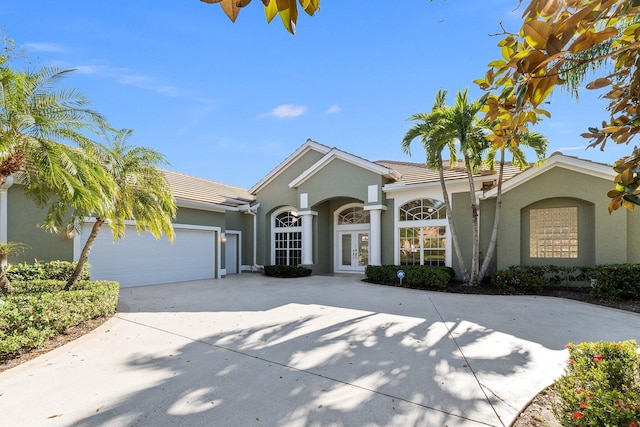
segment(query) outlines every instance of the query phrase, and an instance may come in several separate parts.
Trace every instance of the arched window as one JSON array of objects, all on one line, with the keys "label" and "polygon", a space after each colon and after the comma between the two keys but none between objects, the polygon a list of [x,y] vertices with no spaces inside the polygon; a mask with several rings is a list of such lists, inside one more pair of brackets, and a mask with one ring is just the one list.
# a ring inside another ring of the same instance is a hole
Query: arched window
[{"label": "arched window", "polygon": [[287,210],[274,214],[272,217],[273,222],[272,233],[274,247],[273,250],[273,263],[276,265],[299,265],[302,261],[302,218],[298,216],[296,212],[291,210]]},{"label": "arched window", "polygon": [[408,202],[400,207],[400,221],[414,221],[438,219],[446,219],[446,210],[443,202],[432,199],[418,199]]},{"label": "arched window", "polygon": [[363,207],[359,206],[355,206],[353,207],[349,207],[341,211],[338,215],[337,225],[366,224],[370,223],[370,216],[369,211],[365,211]]},{"label": "arched window", "polygon": [[412,200],[399,207],[399,219],[400,223],[399,236],[400,265],[446,265],[446,249],[447,235],[446,218],[446,210],[443,202],[428,198]]}]

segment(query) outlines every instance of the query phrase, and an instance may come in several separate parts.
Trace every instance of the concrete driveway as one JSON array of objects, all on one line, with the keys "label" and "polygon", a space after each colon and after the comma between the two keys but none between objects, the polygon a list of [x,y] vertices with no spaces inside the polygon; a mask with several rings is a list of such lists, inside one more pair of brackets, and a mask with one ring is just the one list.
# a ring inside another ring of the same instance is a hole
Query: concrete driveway
[{"label": "concrete driveway", "polygon": [[280,280],[247,273],[224,279],[122,289],[118,315],[94,332],[27,363],[0,374],[0,424],[10,426],[509,426],[528,401],[563,372],[567,342],[640,339],[640,315],[550,297],[511,297],[461,295],[426,292],[367,284],[354,278],[316,276],[302,279]]}]

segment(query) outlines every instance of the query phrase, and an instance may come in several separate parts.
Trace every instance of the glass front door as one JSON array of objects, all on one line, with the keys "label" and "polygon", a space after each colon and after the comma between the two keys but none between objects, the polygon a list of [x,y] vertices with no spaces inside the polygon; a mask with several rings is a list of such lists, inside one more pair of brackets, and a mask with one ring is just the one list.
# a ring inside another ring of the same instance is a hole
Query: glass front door
[{"label": "glass front door", "polygon": [[363,271],[369,262],[368,254],[369,252],[369,236],[368,232],[340,232],[338,248],[339,249],[337,270],[342,271]]}]

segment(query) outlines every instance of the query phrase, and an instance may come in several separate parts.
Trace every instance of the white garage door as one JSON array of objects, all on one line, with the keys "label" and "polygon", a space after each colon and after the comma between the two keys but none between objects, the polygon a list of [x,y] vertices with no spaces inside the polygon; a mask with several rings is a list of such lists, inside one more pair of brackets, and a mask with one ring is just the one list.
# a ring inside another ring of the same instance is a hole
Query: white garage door
[{"label": "white garage door", "polygon": [[[172,245],[165,236],[158,241],[150,232],[137,233],[134,226],[127,226],[124,238],[114,242],[111,231],[105,224],[101,229],[91,250],[89,261],[92,267],[91,272],[91,280],[109,280],[118,281],[121,287],[155,284],[215,278],[215,232],[211,230],[175,228],[176,236]],[[93,224],[85,224],[82,231],[81,244],[85,242]]]}]

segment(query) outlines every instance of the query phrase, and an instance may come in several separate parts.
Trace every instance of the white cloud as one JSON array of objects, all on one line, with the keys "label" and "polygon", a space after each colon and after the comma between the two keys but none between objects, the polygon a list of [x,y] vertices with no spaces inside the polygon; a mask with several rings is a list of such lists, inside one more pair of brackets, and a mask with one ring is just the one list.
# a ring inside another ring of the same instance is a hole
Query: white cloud
[{"label": "white cloud", "polygon": [[335,114],[341,112],[341,108],[339,105],[335,104],[331,106],[325,111],[325,114]]},{"label": "white cloud", "polygon": [[39,52],[60,52],[64,51],[64,48],[58,45],[50,43],[28,43],[21,46],[23,48],[30,51]]},{"label": "white cloud", "polygon": [[291,118],[301,116],[307,112],[307,108],[303,106],[298,106],[291,104],[284,104],[276,107],[268,113],[262,115],[263,117],[268,116],[272,116],[278,118]]}]

